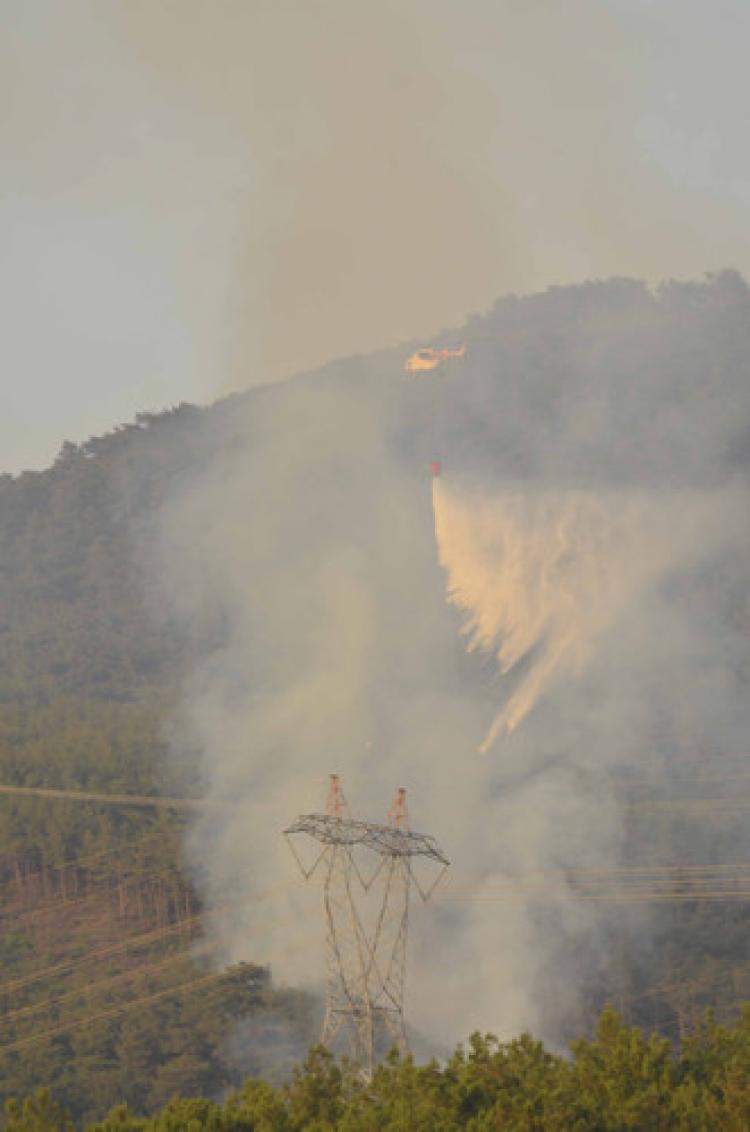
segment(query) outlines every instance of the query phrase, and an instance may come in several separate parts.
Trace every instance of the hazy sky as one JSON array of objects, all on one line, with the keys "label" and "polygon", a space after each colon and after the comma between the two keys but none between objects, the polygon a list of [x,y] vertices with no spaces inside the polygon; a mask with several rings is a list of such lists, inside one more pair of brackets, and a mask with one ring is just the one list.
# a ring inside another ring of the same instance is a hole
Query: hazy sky
[{"label": "hazy sky", "polygon": [[750,272],[750,148],[747,137],[749,4],[740,0],[338,0],[0,0],[0,291],[1,301],[0,468],[13,471],[48,464],[64,438],[79,440],[152,409],[267,381],[339,355],[429,333],[491,303],[499,294],[614,274],[685,277],[729,265]]}]

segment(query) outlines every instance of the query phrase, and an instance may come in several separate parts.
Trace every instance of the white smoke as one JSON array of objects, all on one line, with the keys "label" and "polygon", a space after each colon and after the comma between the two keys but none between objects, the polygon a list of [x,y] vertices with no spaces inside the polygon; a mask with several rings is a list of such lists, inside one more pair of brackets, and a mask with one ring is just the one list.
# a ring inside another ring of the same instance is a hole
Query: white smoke
[{"label": "white smoke", "polygon": [[[209,908],[217,959],[269,962],[278,981],[322,982],[324,930],[319,891],[302,883],[280,832],[299,814],[322,809],[328,773],[339,772],[354,815],[383,821],[396,787],[408,788],[413,827],[435,835],[453,862],[453,872],[487,899],[415,908],[406,1015],[435,1040],[455,1041],[477,1027],[509,1036],[527,1027],[552,1038],[578,1005],[580,985],[606,950],[607,911],[570,902],[543,909],[527,899],[529,874],[552,874],[560,896],[568,891],[563,870],[618,863],[625,829],[611,776],[623,756],[654,772],[669,755],[736,749],[747,728],[747,636],[742,604],[747,568],[747,492],[710,472],[734,416],[721,396],[679,397],[663,385],[677,380],[669,349],[684,357],[682,316],[653,350],[660,366],[637,386],[627,376],[606,386],[581,378],[569,399],[552,367],[543,368],[532,333],[527,381],[522,348],[514,364],[521,377],[502,379],[504,450],[539,457],[536,477],[505,476],[488,458],[475,457],[480,425],[465,417],[460,430],[474,470],[463,478],[449,459],[436,499],[437,544],[428,476],[416,442],[430,396],[401,372],[405,353],[355,360],[310,377],[229,402],[212,417],[214,460],[174,486],[160,521],[159,570],[169,605],[192,630],[199,656],[185,688],[172,748],[197,752],[208,798],[233,800],[235,807],[207,810],[192,830],[187,853]],[[480,399],[493,374],[469,340],[462,383],[444,384],[495,426]],[[686,485],[658,483],[667,435]],[[625,305],[616,331],[637,342],[641,306]],[[653,342],[668,307],[642,298]],[[633,466],[641,486],[614,485],[611,471]],[[618,390],[627,388],[630,432],[619,429]],[[497,730],[506,736],[485,759],[476,754]],[[565,474],[583,451],[589,479]],[[519,899],[495,901],[498,881]],[[585,332],[605,334],[591,314]],[[465,654],[462,619],[475,655]],[[554,419],[546,387],[556,389]],[[544,434],[532,427],[544,410]],[[690,390],[704,389],[697,369]]]}]

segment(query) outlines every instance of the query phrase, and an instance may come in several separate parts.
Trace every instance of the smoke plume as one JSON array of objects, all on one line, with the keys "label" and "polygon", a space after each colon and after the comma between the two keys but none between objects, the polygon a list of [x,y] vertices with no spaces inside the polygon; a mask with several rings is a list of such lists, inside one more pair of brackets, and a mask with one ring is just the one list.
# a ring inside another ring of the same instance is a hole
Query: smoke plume
[{"label": "smoke plume", "polygon": [[[413,912],[407,1015],[434,1040],[453,1041],[480,1027],[508,1036],[527,1026],[555,1039],[578,1013],[582,988],[608,966],[611,933],[644,948],[650,920],[636,908],[627,914],[569,900],[568,870],[621,864],[629,828],[617,785],[624,772],[668,784],[685,768],[708,768],[740,749],[749,724],[746,489],[750,302],[742,279],[729,275],[657,292],[623,281],[504,301],[460,332],[466,355],[424,376],[403,373],[412,347],[330,365],[320,372],[217,404],[203,423],[211,459],[173,487],[159,521],[157,566],[165,602],[192,632],[195,659],[173,730],[174,757],[198,759],[206,797],[236,804],[206,811],[192,831],[186,852],[208,907],[217,959],[270,962],[276,980],[315,986],[323,977],[323,922],[319,892],[300,880],[280,832],[299,814],[322,809],[328,773],[340,772],[354,816],[383,821],[396,787],[408,788],[413,827],[436,836],[454,864],[444,899]],[[739,826],[715,841],[660,842],[661,860],[735,858],[744,837]],[[542,875],[551,904],[529,899],[529,878]],[[427,464],[438,457],[444,466],[433,504]],[[452,901],[450,883],[473,898]]]}]

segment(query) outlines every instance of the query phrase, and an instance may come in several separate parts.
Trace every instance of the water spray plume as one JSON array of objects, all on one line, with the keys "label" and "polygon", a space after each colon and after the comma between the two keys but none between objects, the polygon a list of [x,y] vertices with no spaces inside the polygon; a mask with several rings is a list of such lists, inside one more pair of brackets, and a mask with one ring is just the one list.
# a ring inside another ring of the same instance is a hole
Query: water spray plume
[{"label": "water spray plume", "polygon": [[469,649],[495,653],[501,675],[510,678],[510,689],[479,748],[486,753],[498,738],[511,734],[529,714],[543,693],[561,678],[579,675],[593,656],[597,639],[683,552],[694,528],[687,517],[711,507],[708,501],[691,495],[689,507],[675,505],[675,499],[635,492],[610,492],[509,490],[493,496],[447,488],[438,478],[433,478],[433,504],[439,561],[446,574],[448,600],[466,615],[464,627]]}]

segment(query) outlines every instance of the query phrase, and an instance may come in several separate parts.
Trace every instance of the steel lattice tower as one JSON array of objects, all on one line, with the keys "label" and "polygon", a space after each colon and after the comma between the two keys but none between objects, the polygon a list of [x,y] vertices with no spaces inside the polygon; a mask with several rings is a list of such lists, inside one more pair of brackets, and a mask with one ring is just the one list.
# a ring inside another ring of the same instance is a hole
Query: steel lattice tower
[{"label": "steel lattice tower", "polygon": [[[410,894],[413,887],[426,902],[450,863],[432,837],[410,831],[405,790],[399,788],[384,825],[353,820],[337,775],[331,775],[326,813],[300,816],[284,833],[303,876],[308,880],[318,871],[322,877],[326,921],[327,983],[326,1005],[321,1042],[330,1047],[339,1040],[348,1039],[350,1055],[368,1079],[374,1070],[376,1036],[384,1032],[401,1052],[408,1050],[404,1017],[404,994]],[[308,836],[323,847],[307,868],[294,846],[295,834]],[[418,856],[441,867],[429,886],[424,888],[414,873],[413,862]]]}]

